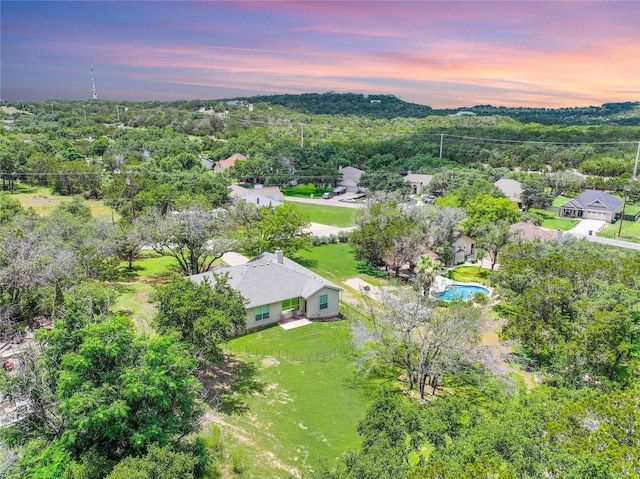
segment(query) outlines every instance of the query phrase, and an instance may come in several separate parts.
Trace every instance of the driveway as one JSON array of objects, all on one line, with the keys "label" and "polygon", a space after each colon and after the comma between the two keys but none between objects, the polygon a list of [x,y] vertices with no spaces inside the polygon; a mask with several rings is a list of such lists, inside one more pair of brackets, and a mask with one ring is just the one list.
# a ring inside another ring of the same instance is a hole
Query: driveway
[{"label": "driveway", "polygon": [[366,206],[362,202],[358,203],[346,203],[341,200],[353,197],[356,194],[348,194],[339,195],[334,197],[330,199],[314,198],[304,198],[288,196],[285,197],[285,201],[320,205],[338,207],[342,207],[358,209],[364,208]]},{"label": "driveway", "polygon": [[575,227],[565,233],[569,234],[582,235],[589,235],[591,230],[593,236],[601,229],[606,225],[606,221],[588,219],[584,219],[579,221],[579,222]]},{"label": "driveway", "polygon": [[320,237],[328,236],[332,235],[336,235],[341,232],[348,232],[352,231],[355,227],[338,227],[327,225],[320,224],[311,222],[309,228],[304,231],[311,232],[313,236]]},{"label": "driveway", "polygon": [[221,258],[227,265],[232,266],[236,266],[241,265],[246,263],[250,260],[241,254],[236,252],[228,252],[223,254]]}]

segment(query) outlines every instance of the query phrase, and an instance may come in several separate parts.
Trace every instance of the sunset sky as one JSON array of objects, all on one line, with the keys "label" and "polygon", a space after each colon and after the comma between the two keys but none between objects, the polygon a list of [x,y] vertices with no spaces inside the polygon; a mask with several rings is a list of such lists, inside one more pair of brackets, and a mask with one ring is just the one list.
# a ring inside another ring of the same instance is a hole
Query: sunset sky
[{"label": "sunset sky", "polygon": [[640,101],[640,1],[374,1],[211,2],[207,1],[1,1],[1,96],[2,100],[91,99],[90,63],[92,59],[99,98],[113,100],[213,99],[264,94],[336,91],[396,95],[402,99],[439,108],[480,105],[553,107],[597,105],[608,102]]}]

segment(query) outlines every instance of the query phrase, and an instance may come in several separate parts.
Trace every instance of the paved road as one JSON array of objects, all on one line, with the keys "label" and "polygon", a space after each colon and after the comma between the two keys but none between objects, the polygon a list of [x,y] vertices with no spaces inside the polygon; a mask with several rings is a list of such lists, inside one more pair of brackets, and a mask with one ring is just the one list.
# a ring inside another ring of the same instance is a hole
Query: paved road
[{"label": "paved road", "polygon": [[570,231],[565,234],[569,234],[578,238],[582,238],[592,242],[612,246],[640,251],[640,243],[635,243],[621,240],[599,237],[598,236],[573,233]]}]

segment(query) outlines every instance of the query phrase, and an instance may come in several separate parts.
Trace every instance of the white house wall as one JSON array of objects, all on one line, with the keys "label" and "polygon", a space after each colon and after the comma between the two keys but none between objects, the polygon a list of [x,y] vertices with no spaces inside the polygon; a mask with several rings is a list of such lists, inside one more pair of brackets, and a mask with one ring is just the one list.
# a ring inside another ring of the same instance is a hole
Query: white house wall
[{"label": "white house wall", "polygon": [[[307,305],[306,316],[310,319],[321,319],[335,317],[339,311],[339,291],[327,288],[324,288],[312,295],[307,300]],[[328,308],[320,310],[320,296],[326,294],[328,297]]]}]

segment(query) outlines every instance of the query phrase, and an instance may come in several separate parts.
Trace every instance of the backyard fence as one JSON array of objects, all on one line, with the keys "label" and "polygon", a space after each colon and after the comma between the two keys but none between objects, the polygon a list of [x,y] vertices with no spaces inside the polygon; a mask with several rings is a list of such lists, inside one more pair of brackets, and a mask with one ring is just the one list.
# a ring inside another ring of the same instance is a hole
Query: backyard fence
[{"label": "backyard fence", "polygon": [[285,360],[294,363],[301,364],[318,363],[327,361],[350,354],[353,350],[350,343],[346,342],[344,344],[329,351],[317,353],[306,353],[294,352],[286,350],[272,349],[266,349],[258,347],[251,347],[247,345],[225,345],[223,349],[227,353],[249,357],[268,358],[272,358],[280,360]]}]

